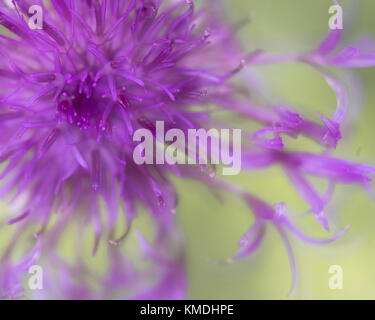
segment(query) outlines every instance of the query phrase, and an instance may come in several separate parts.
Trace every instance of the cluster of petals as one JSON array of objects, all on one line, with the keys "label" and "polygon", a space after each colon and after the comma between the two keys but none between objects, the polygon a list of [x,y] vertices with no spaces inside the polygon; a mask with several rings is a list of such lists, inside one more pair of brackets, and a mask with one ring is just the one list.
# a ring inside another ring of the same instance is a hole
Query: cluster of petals
[{"label": "cluster of petals", "polygon": [[[340,49],[341,30],[332,30],[316,49],[306,53],[273,54],[260,51],[246,53],[236,37],[238,26],[230,24],[223,14],[226,10],[218,0],[208,0],[204,9],[196,8],[193,1],[131,0],[53,0],[46,3],[40,0],[0,1],[0,24],[6,31],[0,34],[0,136],[1,196],[18,208],[6,222],[14,227],[14,234],[0,260],[0,297],[17,298],[23,295],[22,280],[30,267],[38,262],[45,267],[45,290],[35,293],[37,298],[74,298],[183,299],[186,295],[187,282],[183,237],[175,220],[178,209],[178,196],[170,176],[197,180],[208,186],[243,198],[256,221],[239,242],[240,249],[231,260],[247,257],[261,244],[268,224],[274,225],[281,235],[290,257],[294,289],[296,281],[295,261],[288,233],[311,244],[325,244],[343,236],[347,228],[326,239],[315,239],[302,232],[288,216],[286,203],[268,204],[258,197],[227,183],[215,174],[215,166],[137,165],[133,159],[134,142],[132,138],[136,129],[145,128],[155,133],[155,121],[164,121],[166,128],[178,128],[184,132],[193,128],[229,127],[213,116],[223,110],[258,123],[262,128],[245,134],[242,163],[244,170],[261,170],[270,166],[280,166],[321,225],[329,231],[329,225],[324,210],[331,199],[336,184],[352,184],[368,189],[375,168],[332,157],[334,149],[345,134],[341,128],[351,102],[347,87],[327,67],[347,68],[370,67],[375,66],[375,53],[363,51],[361,47],[350,46]],[[248,68],[284,62],[304,63],[324,77],[338,99],[335,114],[318,114],[317,119],[309,119],[297,108],[261,103],[252,99],[253,85],[249,82],[244,88],[233,81]],[[83,232],[76,237],[82,240],[84,230],[92,230],[92,256],[104,249],[108,265],[105,274],[97,274],[87,266],[81,246],[77,244],[74,262],[66,261],[57,250],[60,241],[73,223]],[[301,137],[317,142],[325,151],[320,154],[287,150],[285,140]],[[152,239],[148,239],[133,227],[140,208],[146,209],[153,226]],[[33,31],[28,24],[30,5],[38,5],[43,8],[43,29]],[[131,235],[136,235],[140,256],[136,263],[130,254],[125,254],[121,244]],[[328,181],[328,188],[321,194],[309,180],[309,176],[317,176]],[[14,262],[13,254],[19,248],[31,247],[22,260]],[[123,233],[119,234],[118,226],[125,220]]]}]

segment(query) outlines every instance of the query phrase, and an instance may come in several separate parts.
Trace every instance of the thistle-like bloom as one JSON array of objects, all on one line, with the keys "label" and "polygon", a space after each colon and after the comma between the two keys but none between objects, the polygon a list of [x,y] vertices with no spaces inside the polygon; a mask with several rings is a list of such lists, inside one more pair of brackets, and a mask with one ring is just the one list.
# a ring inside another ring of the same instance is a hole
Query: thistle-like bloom
[{"label": "thistle-like bloom", "polygon": [[[22,295],[21,279],[30,267],[41,257],[45,264],[45,288],[40,298],[87,298],[181,299],[185,297],[186,286],[183,241],[175,221],[177,195],[169,175],[197,179],[210,186],[232,192],[243,197],[257,220],[240,242],[240,250],[233,259],[243,258],[255,250],[261,242],[268,222],[274,225],[280,233],[287,247],[293,272],[296,277],[293,255],[287,233],[291,233],[307,242],[321,244],[331,241],[345,233],[346,229],[326,240],[313,239],[302,233],[287,216],[285,203],[272,206],[213,175],[213,166],[137,165],[133,159],[134,142],[132,138],[135,130],[145,128],[155,132],[155,121],[164,121],[167,128],[182,129],[224,127],[210,115],[223,109],[259,122],[264,128],[249,134],[242,162],[248,171],[279,164],[321,224],[328,230],[324,209],[331,197],[335,183],[349,183],[367,187],[375,168],[311,153],[293,153],[285,150],[283,140],[302,135],[319,143],[330,152],[341,138],[340,125],[350,104],[344,85],[323,68],[328,65],[342,67],[367,67],[375,64],[375,55],[363,54],[356,47],[348,47],[339,53],[335,51],[341,35],[341,31],[332,31],[317,49],[309,53],[278,56],[268,55],[260,51],[245,54],[235,39],[236,26],[231,26],[221,14],[220,6],[209,1],[206,9],[196,11],[192,1],[132,0],[52,0],[45,3],[41,1],[14,0],[0,3],[0,25],[6,29],[0,36],[0,76],[2,83],[0,90],[0,159],[5,165],[0,177],[4,180],[0,193],[17,205],[18,214],[7,222],[18,227],[0,262],[0,295],[8,299]],[[246,90],[231,81],[245,66],[296,61],[308,64],[322,74],[337,95],[337,110],[332,118],[320,114],[321,123],[313,122],[294,110],[280,106],[261,107],[251,98],[252,82]],[[93,233],[93,255],[101,245],[106,250],[108,263],[105,274],[91,271],[82,255],[84,250],[78,240],[73,264],[59,255],[57,249],[59,242],[74,221],[79,225],[78,239],[83,240],[86,228]],[[147,241],[138,231],[138,263],[123,254],[120,245],[133,230],[132,225],[140,206],[146,208],[151,218],[154,232],[152,241]],[[28,26],[29,6],[38,4],[43,8],[43,29],[33,30]],[[16,246],[21,245],[34,234],[34,246],[19,264],[11,259]],[[329,181],[328,190],[321,196],[308,181],[306,175],[321,176]],[[119,225],[125,228],[119,236]],[[198,111],[191,109],[193,105],[200,107]]]}]

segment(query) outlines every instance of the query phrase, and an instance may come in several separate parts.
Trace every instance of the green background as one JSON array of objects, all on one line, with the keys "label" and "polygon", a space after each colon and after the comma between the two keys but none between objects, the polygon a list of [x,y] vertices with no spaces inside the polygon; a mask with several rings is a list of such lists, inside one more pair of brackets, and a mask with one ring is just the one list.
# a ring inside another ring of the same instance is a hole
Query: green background
[{"label": "green background", "polygon": [[[310,246],[290,236],[296,257],[299,278],[295,294],[288,298],[291,278],[287,254],[278,234],[272,227],[267,229],[265,240],[257,251],[248,259],[229,265],[217,265],[207,262],[208,258],[218,259],[231,256],[237,249],[238,238],[246,231],[253,221],[252,215],[244,204],[233,195],[227,194],[225,203],[218,203],[208,189],[194,182],[179,181],[178,185],[181,196],[179,218],[186,236],[188,249],[189,298],[197,299],[375,299],[375,293],[375,209],[374,204],[369,196],[357,187],[347,186],[336,188],[334,202],[327,208],[327,213],[339,217],[331,220],[336,231],[350,223],[349,233],[335,243],[324,246]],[[294,52],[312,50],[328,32],[328,9],[333,3],[327,0],[227,0],[226,5],[233,21],[252,14],[255,19],[239,32],[240,37],[249,50],[264,49],[270,52]],[[316,112],[333,113],[336,101],[333,93],[322,78],[304,65],[285,64],[258,68],[274,86],[275,92],[285,99],[306,109],[315,121],[319,121]],[[357,123],[346,133],[334,154],[354,161],[375,164],[374,131],[375,109],[375,69],[362,69],[355,72],[361,81],[364,97]],[[243,172],[237,177],[231,179],[272,203],[283,201],[287,203],[289,212],[296,213],[306,211],[306,207],[279,168],[255,172]],[[371,0],[348,0],[339,2],[344,10],[344,35],[343,44],[351,44],[360,37],[375,37],[375,3]],[[331,265],[340,265],[343,270],[343,290],[330,290],[328,286],[329,275],[328,270]],[[329,236],[311,217],[300,218],[299,225],[310,234],[319,237]]]}]

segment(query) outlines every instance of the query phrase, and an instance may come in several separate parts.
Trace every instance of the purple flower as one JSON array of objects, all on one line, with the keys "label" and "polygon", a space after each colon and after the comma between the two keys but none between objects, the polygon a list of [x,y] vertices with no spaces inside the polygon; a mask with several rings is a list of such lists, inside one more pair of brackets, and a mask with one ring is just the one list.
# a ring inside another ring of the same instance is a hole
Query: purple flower
[{"label": "purple flower", "polygon": [[[0,90],[0,158],[5,167],[0,176],[4,180],[0,194],[17,204],[19,213],[7,222],[16,225],[15,235],[0,262],[0,294],[6,298],[18,298],[22,290],[21,281],[30,266],[36,263],[40,255],[45,266],[45,290],[37,294],[37,298],[77,298],[184,299],[186,291],[185,261],[182,236],[175,222],[178,198],[169,176],[174,174],[181,178],[192,178],[219,189],[232,192],[243,198],[257,221],[240,241],[240,250],[233,259],[240,259],[250,254],[260,245],[268,223],[275,225],[285,243],[291,262],[295,285],[296,275],[294,259],[287,232],[309,243],[320,244],[332,241],[345,233],[346,228],[327,240],[312,239],[300,231],[288,217],[285,203],[277,204],[273,207],[262,200],[214,176],[215,166],[138,165],[133,160],[134,143],[132,137],[136,129],[145,128],[155,132],[155,121],[164,121],[167,128],[178,128],[185,132],[192,128],[224,127],[210,114],[224,110],[254,120],[263,126],[259,131],[246,133],[248,138],[243,160],[246,169],[260,169],[273,165],[280,165],[320,223],[328,230],[324,210],[332,195],[335,183],[348,183],[368,187],[375,168],[308,152],[293,153],[285,149],[284,140],[302,135],[317,142],[331,153],[342,137],[340,127],[349,106],[348,95],[344,85],[324,67],[366,67],[375,65],[375,56],[352,46],[337,52],[341,31],[332,31],[316,50],[306,53],[293,53],[280,56],[266,54],[261,51],[245,54],[235,38],[236,27],[230,25],[222,14],[224,10],[217,1],[209,0],[206,9],[195,10],[194,1],[130,0],[67,0],[51,1],[46,7],[42,1],[15,0],[9,5],[0,3],[0,24],[8,31],[0,36],[0,76],[2,83]],[[308,64],[324,77],[337,96],[337,110],[333,116],[319,114],[321,124],[313,121],[287,106],[258,106],[246,91],[231,80],[248,65],[258,65],[294,61]],[[133,230],[132,226],[141,205],[148,210],[153,226],[153,239],[149,242],[138,232],[140,262],[148,265],[141,268],[118,247]],[[100,245],[106,249],[108,264],[105,274],[94,273],[84,261],[82,244],[84,230],[93,230],[92,255],[96,254]],[[74,263],[67,261],[57,252],[58,243],[74,222],[80,227]],[[20,264],[13,264],[11,256],[15,246],[22,246],[21,235],[35,235],[37,245]],[[37,4],[43,8],[43,29],[33,30],[28,26],[29,6]],[[311,185],[305,175],[314,175],[329,179],[329,189],[322,196]],[[125,231],[116,238],[121,219],[125,220]],[[119,202],[123,210],[124,218],[119,215]],[[200,106],[199,111],[192,111],[191,105]],[[104,220],[101,199],[106,205]]]}]

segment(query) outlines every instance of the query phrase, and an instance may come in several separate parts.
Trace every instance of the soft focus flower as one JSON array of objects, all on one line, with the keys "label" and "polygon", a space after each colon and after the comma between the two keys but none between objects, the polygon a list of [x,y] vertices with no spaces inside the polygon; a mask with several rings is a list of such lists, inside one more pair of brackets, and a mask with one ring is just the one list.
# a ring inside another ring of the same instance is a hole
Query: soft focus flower
[{"label": "soft focus flower", "polygon": [[[0,159],[5,165],[0,177],[4,180],[0,194],[18,205],[19,213],[7,223],[17,225],[14,237],[0,263],[0,292],[3,297],[17,298],[22,291],[21,277],[40,255],[54,272],[46,270],[46,288],[39,298],[91,298],[180,299],[185,297],[186,286],[183,241],[175,220],[178,198],[169,177],[173,174],[181,178],[193,178],[220,189],[233,192],[243,198],[257,221],[240,241],[240,250],[233,259],[244,258],[259,246],[269,221],[277,228],[286,244],[295,280],[296,275],[293,255],[287,232],[313,244],[323,244],[343,235],[347,228],[327,240],[312,239],[297,229],[288,217],[285,204],[269,205],[262,200],[214,176],[215,167],[206,166],[182,167],[174,165],[135,165],[132,155],[135,145],[131,137],[136,129],[145,128],[155,132],[155,121],[164,121],[167,127],[179,129],[221,127],[225,126],[210,116],[215,111],[226,110],[258,122],[263,128],[247,135],[243,163],[247,170],[259,169],[276,164],[281,166],[319,222],[328,230],[324,210],[332,195],[334,184],[349,183],[367,187],[375,168],[341,160],[325,155],[291,152],[285,149],[283,139],[304,136],[317,142],[331,152],[342,137],[340,126],[350,105],[345,86],[324,67],[366,67],[375,65],[375,56],[351,46],[337,52],[341,31],[332,31],[318,48],[308,53],[293,53],[280,56],[257,51],[249,54],[243,52],[235,37],[236,28],[227,22],[218,1],[207,1],[205,9],[195,10],[194,1],[130,0],[63,0],[39,1],[15,0],[10,3],[0,2],[0,24],[6,31],[0,35],[0,76],[2,83],[0,90]],[[319,115],[322,123],[317,123],[284,106],[259,106],[243,89],[231,81],[246,65],[258,65],[294,61],[308,64],[324,77],[337,96],[337,110],[333,116]],[[94,229],[93,255],[102,244],[107,249],[108,271],[99,276],[88,269],[80,252],[84,249],[77,243],[77,260],[72,265],[57,253],[58,242],[74,220],[80,225],[81,238],[85,229]],[[138,233],[141,268],[122,252],[119,244],[133,231],[132,225],[140,205],[146,208],[153,222],[153,239],[149,242]],[[25,234],[35,236],[37,244],[21,263],[14,266],[11,255]],[[36,4],[43,8],[43,30],[31,30],[27,23],[29,6]],[[322,196],[310,184],[305,175],[314,175],[329,179],[329,189]],[[120,220],[119,203],[123,209],[126,225],[123,235],[116,238],[115,233]],[[102,213],[102,199],[106,206],[104,219]],[[192,105],[200,106],[199,111],[191,110]]]}]

